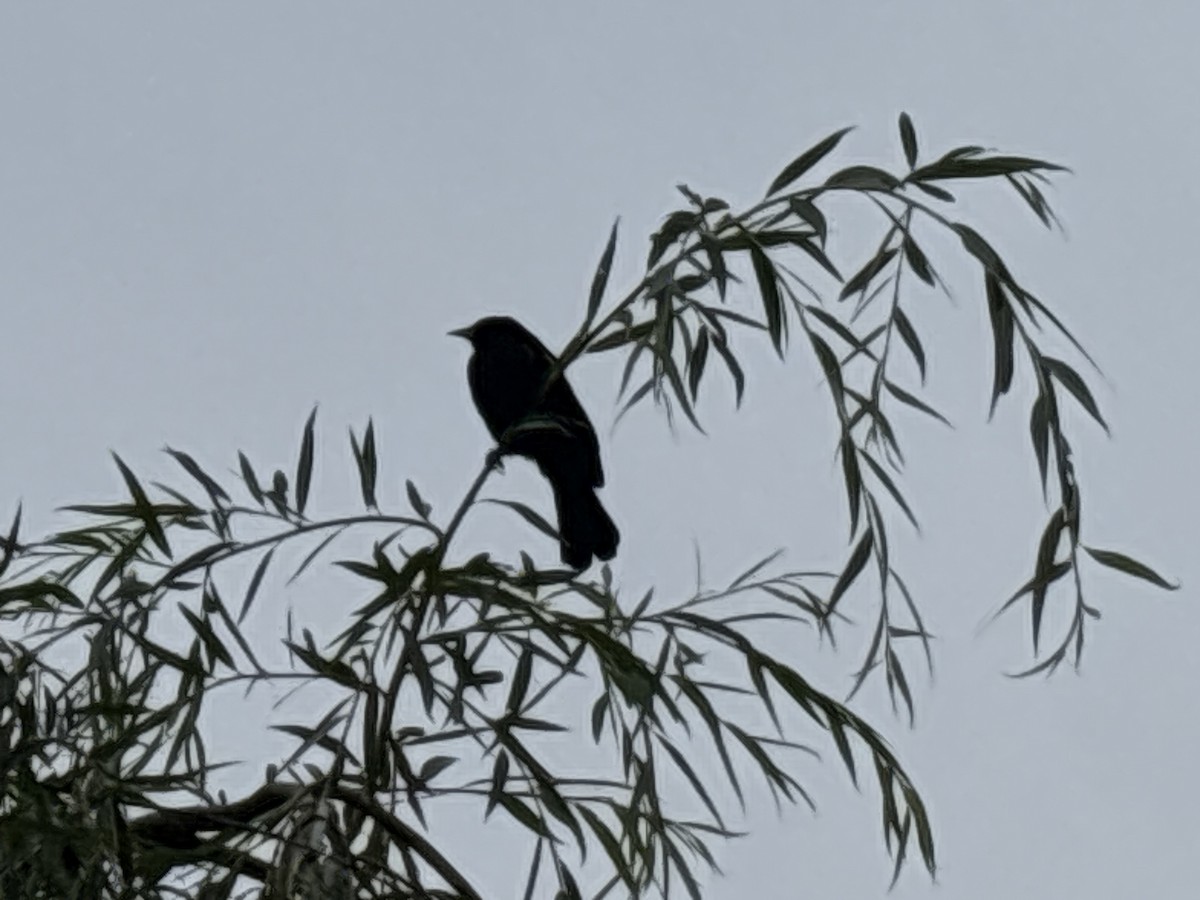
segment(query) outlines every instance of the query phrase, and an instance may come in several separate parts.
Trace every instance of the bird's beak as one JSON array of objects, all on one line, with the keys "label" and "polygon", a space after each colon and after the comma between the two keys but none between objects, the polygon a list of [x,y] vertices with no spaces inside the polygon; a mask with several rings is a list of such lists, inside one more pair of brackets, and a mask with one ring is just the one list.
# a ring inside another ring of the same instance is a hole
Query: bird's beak
[{"label": "bird's beak", "polygon": [[467,326],[448,332],[448,336],[454,336],[463,338],[471,341],[473,326]]}]

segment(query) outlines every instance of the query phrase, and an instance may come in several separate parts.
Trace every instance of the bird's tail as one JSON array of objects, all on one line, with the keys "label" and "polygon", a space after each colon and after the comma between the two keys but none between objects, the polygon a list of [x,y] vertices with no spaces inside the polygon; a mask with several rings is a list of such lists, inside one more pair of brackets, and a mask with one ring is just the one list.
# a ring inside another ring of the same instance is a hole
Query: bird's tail
[{"label": "bird's tail", "polygon": [[559,484],[553,484],[555,500],[559,523],[561,560],[567,565],[576,569],[583,569],[589,566],[594,556],[602,560],[609,560],[615,555],[619,540],[619,532],[591,486],[580,486],[573,490],[565,489]]}]

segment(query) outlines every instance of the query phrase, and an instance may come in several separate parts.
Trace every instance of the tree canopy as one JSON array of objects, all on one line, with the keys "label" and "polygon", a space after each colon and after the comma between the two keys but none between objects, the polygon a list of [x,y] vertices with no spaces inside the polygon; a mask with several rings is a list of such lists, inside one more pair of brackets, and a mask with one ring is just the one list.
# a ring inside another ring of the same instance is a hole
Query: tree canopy
[{"label": "tree canopy", "polygon": [[[1085,600],[1088,581],[1105,568],[1169,589],[1175,586],[1131,555],[1081,542],[1082,494],[1061,409],[1073,403],[1107,429],[1085,373],[1094,363],[1057,315],[1025,285],[980,230],[955,216],[956,192],[981,181],[1005,183],[1047,229],[1058,223],[1044,192],[1062,165],[967,145],[932,155],[922,151],[911,119],[900,115],[901,171],[857,164],[815,177],[851,130],[836,131],[795,157],[744,210],[680,184],[681,202],[650,238],[644,276],[620,294],[608,284],[620,237],[615,223],[603,248],[576,333],[558,355],[552,378],[587,353],[618,359],[622,413],[650,399],[672,420],[703,428],[694,402],[715,371],[731,379],[739,404],[747,386],[734,337],[762,338],[777,355],[810,354],[825,375],[850,537],[840,570],[784,569],[773,552],[716,585],[699,581],[690,596],[626,595],[606,564],[581,573],[536,561],[558,536],[544,513],[517,499],[479,497],[496,461],[490,453],[454,510],[438,515],[410,479],[398,504],[370,422],[348,436],[360,505],[314,515],[315,409],[304,425],[294,465],[266,472],[239,451],[232,481],[180,449],[167,450],[182,472],[177,484],[146,483],[115,454],[124,495],[110,503],[70,505],[68,527],[41,538],[24,535],[20,507],[0,540],[0,894],[6,897],[229,897],[248,890],[274,897],[494,897],[463,867],[471,849],[434,836],[427,811],[455,797],[525,830],[531,851],[524,896],[702,895],[697,866],[717,867],[715,841],[735,836],[725,798],[746,804],[749,771],[779,802],[813,804],[797,764],[822,746],[875,795],[897,877],[911,856],[935,872],[934,826],[917,787],[878,729],[851,708],[853,694],[875,676],[911,719],[913,663],[932,665],[931,636],[888,543],[891,526],[917,523],[902,487],[901,412],[948,422],[924,395],[927,336],[907,298],[914,289],[947,289],[928,246],[946,234],[975,265],[992,332],[992,411],[1024,371],[1035,387],[1028,432],[1048,510],[1032,566],[1002,608],[1026,611],[1036,658],[1024,675],[1079,662],[1096,608]],[[262,724],[295,742],[288,756],[265,764],[257,788],[231,800],[212,783],[229,760],[210,758],[204,710],[236,707],[238,694],[273,689],[311,693],[304,711]],[[843,606],[852,592],[874,595],[875,620],[849,697],[838,699],[817,688],[792,661],[762,649],[759,629],[813,626],[832,637],[846,626]],[[529,532],[530,551],[508,560],[456,540],[465,517],[484,501],[507,509]],[[288,606],[290,586],[320,570],[340,576],[344,629],[317,635]],[[829,198],[854,197],[878,215],[880,239],[866,258],[846,262],[830,237]],[[1041,633],[1049,599],[1061,596],[1073,611],[1061,634]],[[243,628],[250,612],[266,604],[280,613],[278,634]],[[564,756],[564,741],[594,745],[588,756]],[[711,758],[726,783],[712,783],[699,761]],[[551,418],[517,428],[556,428]]]}]

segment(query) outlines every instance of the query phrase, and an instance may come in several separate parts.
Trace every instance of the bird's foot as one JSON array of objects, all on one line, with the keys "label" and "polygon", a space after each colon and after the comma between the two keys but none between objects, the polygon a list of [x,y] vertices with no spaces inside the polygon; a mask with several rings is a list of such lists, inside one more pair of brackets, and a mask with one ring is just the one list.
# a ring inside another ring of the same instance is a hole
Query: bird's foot
[{"label": "bird's foot", "polygon": [[505,454],[505,449],[498,445],[488,452],[486,459],[486,464],[489,469],[494,469],[500,472],[504,472],[503,458]]}]

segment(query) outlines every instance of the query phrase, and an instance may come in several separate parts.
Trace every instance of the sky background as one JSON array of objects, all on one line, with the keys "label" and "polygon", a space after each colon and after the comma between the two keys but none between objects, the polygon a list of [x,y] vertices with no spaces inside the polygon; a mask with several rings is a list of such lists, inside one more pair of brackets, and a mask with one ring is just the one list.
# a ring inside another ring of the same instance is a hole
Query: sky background
[{"label": "sky background", "polygon": [[[856,708],[886,732],[927,798],[940,850],[938,885],[913,866],[893,898],[1191,898],[1200,846],[1197,702],[1200,568],[1193,545],[1198,500],[1194,272],[1200,147],[1194,5],[1181,2],[879,2],[693,4],[139,3],[5,5],[0,16],[0,512],[6,520],[20,498],[33,532],[55,526],[54,506],[113,498],[121,489],[109,448],[147,477],[176,477],[161,447],[180,447],[221,472],[244,450],[262,467],[291,467],[304,417],[319,403],[318,509],[333,512],[357,506],[345,429],[375,416],[384,467],[381,497],[399,507],[406,477],[445,515],[459,502],[489,445],[464,386],[467,347],[444,334],[487,313],[515,314],[556,349],[574,332],[612,219],[622,216],[614,290],[635,284],[651,231],[678,202],[676,182],[748,206],[794,155],[842,125],[859,125],[830,164],[902,164],[895,117],[910,112],[926,159],[965,142],[1057,160],[1075,170],[1051,193],[1068,235],[1046,232],[1010,192],[963,189],[963,216],[990,237],[1024,283],[1063,316],[1103,366],[1108,381],[1092,380],[1113,431],[1111,440],[1079,414],[1067,416],[1083,490],[1085,542],[1130,552],[1184,584],[1174,595],[1092,568],[1086,590],[1104,617],[1090,629],[1082,671],[1020,682],[1004,677],[1031,662],[1026,618],[1016,614],[979,633],[979,625],[1030,572],[1044,513],[1027,437],[1028,373],[987,424],[991,347],[978,280],[951,241],[926,248],[954,285],[957,305],[923,294],[906,305],[931,357],[928,398],[955,420],[955,431],[901,415],[909,463],[903,482],[925,529],[919,539],[893,521],[894,552],[937,637],[935,681],[916,677],[917,727],[894,716],[878,681],[856,698]],[[741,341],[749,387],[740,412],[719,372],[699,405],[710,436],[671,430],[649,404],[611,429],[620,358],[585,358],[570,376],[603,436],[607,504],[624,536],[613,572],[630,594],[689,590],[696,546],[716,583],[780,546],[794,567],[840,565],[847,533],[826,395],[813,362],[799,351],[781,365],[765,342]],[[725,877],[705,876],[709,898],[882,897],[890,874],[871,785],[856,793],[834,755],[806,772],[820,809],[775,811],[761,791],[744,822],[751,836],[719,849]],[[844,632],[838,651],[797,637],[791,659],[823,689],[843,696],[869,635],[875,596],[867,589],[847,601],[861,628]],[[510,857],[468,827],[461,850],[491,897],[518,896]],[[518,542],[499,514],[470,519],[460,551]],[[545,501],[533,472],[513,465],[488,493]],[[835,222],[831,240],[848,254],[880,233],[856,234],[854,216]],[[236,748],[238,727],[225,727],[209,746]],[[265,640],[280,627],[268,612],[256,621]]]}]

